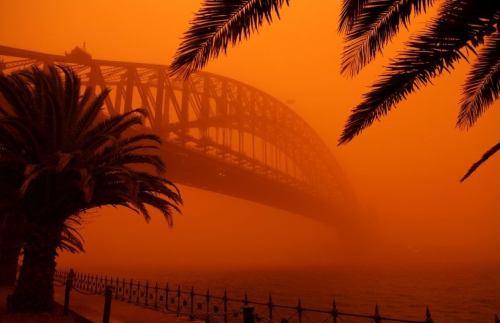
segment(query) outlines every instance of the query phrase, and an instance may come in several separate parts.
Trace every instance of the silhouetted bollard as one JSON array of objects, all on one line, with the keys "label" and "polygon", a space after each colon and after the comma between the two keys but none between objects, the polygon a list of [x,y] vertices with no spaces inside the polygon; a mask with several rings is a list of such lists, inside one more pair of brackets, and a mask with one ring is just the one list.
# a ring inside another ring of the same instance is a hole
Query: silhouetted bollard
[{"label": "silhouetted bollard", "polygon": [[226,323],[228,322],[227,309],[227,303],[228,299],[227,295],[227,291],[225,288],[224,292],[223,301],[224,307],[224,311],[223,315],[224,319],[224,323]]},{"label": "silhouetted bollard", "polygon": [[374,320],[374,322],[379,323],[381,322],[381,318],[379,314],[378,306],[376,303],[375,310],[375,315],[373,316]]},{"label": "silhouetted bollard", "polygon": [[195,320],[194,309],[194,295],[195,295],[194,291],[194,287],[193,285],[190,294],[190,303],[191,301],[190,308],[190,314],[189,319],[190,321],[194,321]]},{"label": "silhouetted bollard", "polygon": [[158,285],[159,284],[155,283],[155,289],[154,287],[155,292],[154,305],[155,310],[158,306],[157,304],[158,292]]},{"label": "silhouetted bollard", "polygon": [[109,323],[110,319],[111,306],[112,296],[112,286],[108,285],[107,285],[105,289],[105,299],[104,306],[103,319],[103,323]]},{"label": "silhouetted bollard", "polygon": [[205,321],[206,323],[210,323],[210,313],[209,315],[210,309],[210,296],[209,289],[207,289],[206,300],[206,317]]},{"label": "silhouetted bollard", "polygon": [[273,303],[271,293],[269,296],[269,301],[267,305],[268,305],[269,311],[269,319],[272,323],[273,319]]},{"label": "silhouetted bollard", "polygon": [[178,286],[177,295],[177,309],[176,316],[179,317],[180,315],[180,304],[181,292],[180,285]]},{"label": "silhouetted bollard", "polygon": [[253,306],[249,306],[245,305],[247,306],[243,306],[243,323],[253,323],[255,322],[254,309],[255,309]]},{"label": "silhouetted bollard", "polygon": [[70,269],[66,279],[65,291],[64,306],[63,314],[64,316],[68,316],[69,309],[69,305],[70,293],[72,287],[74,274],[73,269]]},{"label": "silhouetted bollard", "polygon": [[165,311],[168,311],[169,307],[169,286],[168,282],[167,282],[165,290]]},{"label": "silhouetted bollard", "polygon": [[333,323],[337,323],[338,311],[336,306],[336,302],[334,298],[333,302],[332,311],[331,313],[333,318]]},{"label": "silhouetted bollard", "polygon": [[426,319],[425,323],[433,323],[433,321],[431,317],[430,311],[428,307],[426,307]]},{"label": "silhouetted bollard", "polygon": [[297,311],[298,319],[298,323],[302,323],[302,313],[303,309],[301,305],[301,301],[299,297],[298,302]]}]

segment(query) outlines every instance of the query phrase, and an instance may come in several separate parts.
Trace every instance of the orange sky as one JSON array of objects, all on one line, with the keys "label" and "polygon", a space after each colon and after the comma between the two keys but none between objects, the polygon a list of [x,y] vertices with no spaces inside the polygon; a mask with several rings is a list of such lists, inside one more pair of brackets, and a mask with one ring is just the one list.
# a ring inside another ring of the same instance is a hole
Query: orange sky
[{"label": "orange sky", "polygon": [[[348,114],[395,51],[401,48],[401,38],[356,78],[350,80],[339,75],[341,40],[336,31],[340,1],[295,1],[281,10],[281,19],[263,28],[248,41],[229,51],[229,55],[210,62],[205,70],[242,81],[261,89],[283,101],[293,99],[297,102],[290,106],[312,126],[329,146],[343,168],[364,208],[372,214],[364,223],[378,234],[373,249],[362,255],[352,254],[337,237],[335,229],[293,214],[233,198],[182,186],[181,190],[185,201],[184,215],[175,217],[174,229],[169,230],[159,214],[155,214],[148,225],[140,217],[123,210],[102,209],[101,215],[95,214],[82,232],[86,241],[87,255],[65,255],[58,260],[62,266],[93,266],[97,262],[110,267],[132,262],[143,265],[277,266],[303,264],[329,264],[349,261],[405,263],[500,263],[500,161],[498,153],[463,184],[457,182],[472,163],[499,140],[500,135],[498,102],[466,133],[455,128],[461,84],[469,66],[464,61],[454,73],[435,80],[434,84],[413,95],[395,110],[346,146],[337,147],[336,143]],[[61,55],[84,42],[94,58],[115,60],[169,64],[192,15],[198,8],[200,0],[82,1],[0,0],[0,44]],[[415,30],[425,25],[421,18],[413,26]]]}]

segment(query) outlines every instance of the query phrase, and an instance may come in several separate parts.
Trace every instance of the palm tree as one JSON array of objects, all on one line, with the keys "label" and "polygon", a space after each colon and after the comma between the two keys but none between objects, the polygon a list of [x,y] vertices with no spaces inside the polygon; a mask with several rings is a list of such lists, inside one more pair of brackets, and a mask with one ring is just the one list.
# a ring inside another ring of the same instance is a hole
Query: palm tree
[{"label": "palm tree", "polygon": [[[407,44],[407,50],[398,56],[388,69],[373,86],[373,90],[365,95],[365,100],[354,109],[339,140],[339,144],[347,143],[417,89],[428,84],[432,78],[452,69],[458,60],[467,60],[468,52],[476,53],[476,49],[480,49],[478,56],[463,87],[463,95],[457,126],[462,129],[469,129],[499,95],[500,81],[500,68],[499,1],[442,0],[443,4],[429,26],[422,32],[413,36]],[[273,10],[279,16],[279,10],[286,1],[278,0],[205,0],[186,33],[169,70],[169,74],[185,79],[193,72],[201,68],[211,59],[226,51],[228,44],[234,45],[247,38],[261,26],[264,20],[271,23]],[[340,17],[339,32],[344,33],[347,45],[343,51],[341,73],[353,76],[369,63],[398,32],[401,25],[406,27],[410,23],[412,14],[417,15],[425,11],[440,0],[344,0]],[[500,149],[500,143],[490,149],[469,171],[462,180],[466,178],[483,162]]]},{"label": "palm tree", "polygon": [[157,135],[141,133],[140,128],[145,112],[139,109],[124,114],[108,117],[101,116],[102,105],[109,92],[107,89],[91,100],[92,89],[87,88],[82,95],[80,79],[69,67],[49,67],[47,74],[38,68],[34,68],[7,76],[0,76],[0,92],[8,103],[8,108],[0,107],[0,171],[8,169],[15,172],[14,164],[22,170],[23,182],[19,189],[20,211],[26,219],[26,227],[24,239],[24,257],[19,278],[8,305],[11,311],[49,311],[53,306],[53,279],[56,263],[57,248],[60,244],[65,222],[71,217],[79,220],[85,218],[86,211],[106,205],[123,206],[132,209],[149,221],[150,217],[147,205],[157,209],[163,214],[168,224],[172,227],[172,209],[180,212],[178,207],[182,202],[179,191],[174,184],[163,178],[166,168],[164,161],[157,155],[148,153],[158,148],[161,141]]},{"label": "palm tree", "polygon": [[[360,104],[353,109],[339,140],[340,144],[347,143],[381,117],[385,115],[401,101],[421,87],[426,85],[445,71],[450,72],[456,62],[468,59],[469,53],[475,53],[479,49],[478,55],[463,86],[463,93],[457,125],[460,129],[469,129],[499,96],[500,90],[500,1],[444,0],[440,8],[428,27],[411,37],[407,43],[405,50],[394,59]],[[344,0],[339,30],[345,33],[347,44],[343,52],[342,69],[344,74],[354,75],[374,58],[397,32],[401,24],[408,25],[412,11],[418,14],[437,1],[429,0],[386,0],[380,1]],[[465,180],[478,166],[500,149],[500,143],[493,146],[478,162],[473,165],[461,181]]]}]

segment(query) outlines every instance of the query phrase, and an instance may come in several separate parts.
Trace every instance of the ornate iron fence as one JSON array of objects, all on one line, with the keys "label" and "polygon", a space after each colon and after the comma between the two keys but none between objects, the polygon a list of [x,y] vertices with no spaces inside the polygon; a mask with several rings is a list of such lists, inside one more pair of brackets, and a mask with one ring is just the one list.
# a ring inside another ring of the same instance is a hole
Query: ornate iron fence
[{"label": "ornate iron fence", "polygon": [[[202,320],[207,323],[252,323],[256,322],[273,323],[339,323],[370,322],[433,323],[429,309],[425,310],[425,319],[421,321],[393,318],[380,315],[377,304],[373,315],[356,314],[343,312],[338,309],[334,300],[330,310],[322,310],[303,307],[300,298],[296,306],[279,305],[274,303],[270,294],[268,302],[249,301],[245,293],[244,299],[229,298],[225,290],[222,296],[212,295],[209,290],[205,293],[196,293],[193,286],[190,291],[181,290],[181,287],[171,288],[168,283],[164,287],[157,284],[149,284],[148,280],[144,285],[139,281],[130,280],[79,273],[74,273],[73,280],[73,288],[89,293],[104,294],[107,285],[114,290],[113,295],[114,299],[144,306],[152,309],[187,317],[191,320]],[[55,282],[60,284],[66,281],[69,271],[56,271]],[[252,308],[253,317],[251,322],[244,318],[244,309],[248,310],[248,306]],[[495,323],[500,323],[498,319],[495,315]]]}]

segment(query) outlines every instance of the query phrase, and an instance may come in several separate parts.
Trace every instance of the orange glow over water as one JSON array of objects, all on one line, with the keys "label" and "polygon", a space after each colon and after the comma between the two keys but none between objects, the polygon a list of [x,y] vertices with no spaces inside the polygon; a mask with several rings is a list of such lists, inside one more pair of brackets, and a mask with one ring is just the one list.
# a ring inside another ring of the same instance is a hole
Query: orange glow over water
[{"label": "orange glow over water", "polygon": [[[499,154],[493,157],[464,183],[458,181],[474,161],[499,140],[499,102],[494,104],[471,130],[463,133],[455,127],[461,85],[470,66],[463,61],[452,74],[435,79],[434,85],[422,89],[347,145],[338,147],[336,143],[348,115],[394,53],[402,48],[402,36],[387,48],[385,53],[352,80],[339,76],[342,39],[336,33],[340,1],[295,1],[281,10],[281,21],[276,18],[272,26],[265,26],[249,40],[228,51],[228,55],[209,63],[205,70],[249,83],[283,101],[295,100],[290,106],[315,129],[331,149],[348,177],[361,204],[369,215],[364,221],[372,236],[362,243],[364,250],[343,244],[335,229],[293,214],[238,199],[183,186],[179,187],[185,200],[184,214],[175,216],[173,230],[169,229],[159,213],[154,213],[152,223],[146,224],[141,217],[123,209],[104,208],[91,213],[83,232],[87,253],[80,255],[63,254],[59,259],[59,265],[84,269],[110,265],[125,266],[131,263],[135,266],[270,267],[343,264],[349,263],[392,264],[451,264],[456,263],[500,265],[500,193]],[[199,0],[85,1],[0,0],[0,44],[36,51],[61,54],[85,43],[88,51],[97,59],[169,64],[193,14],[199,6]],[[411,30],[416,30],[424,25],[426,19],[417,19]],[[367,237],[359,236],[360,244]]]}]

